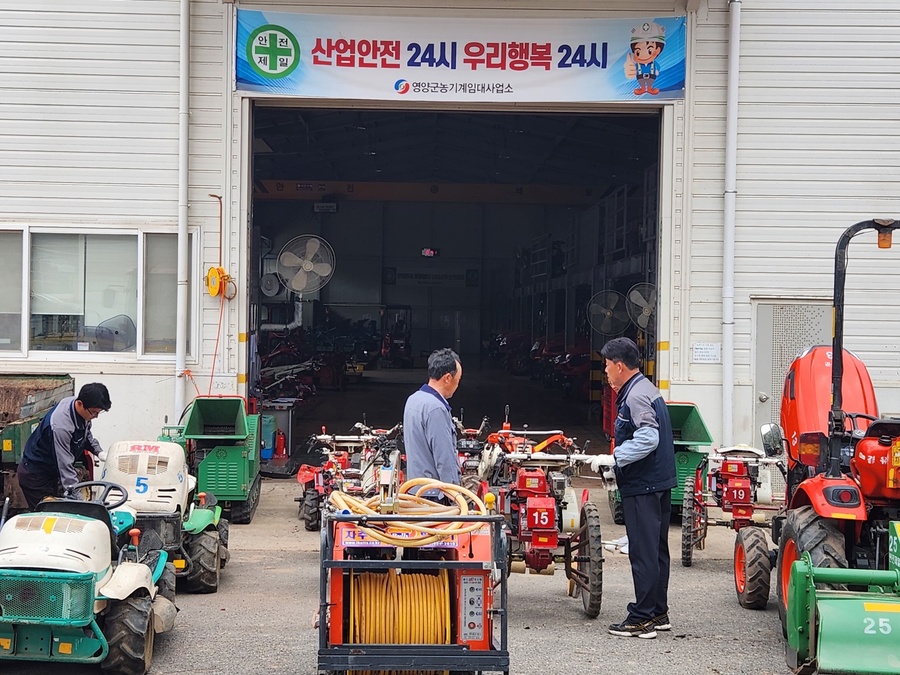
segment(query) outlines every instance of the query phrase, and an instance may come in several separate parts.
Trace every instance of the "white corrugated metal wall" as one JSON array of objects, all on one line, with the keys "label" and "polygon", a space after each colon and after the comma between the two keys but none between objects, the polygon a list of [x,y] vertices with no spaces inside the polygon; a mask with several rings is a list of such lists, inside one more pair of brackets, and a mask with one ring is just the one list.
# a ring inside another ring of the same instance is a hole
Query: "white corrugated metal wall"
[{"label": "white corrugated metal wall", "polygon": [[[833,244],[843,227],[863,218],[895,214],[899,202],[893,172],[900,161],[895,109],[900,100],[899,8],[888,0],[792,2],[745,0],[741,63],[736,280],[736,350],[737,409],[750,408],[754,338],[751,296],[830,296]],[[0,227],[49,224],[86,228],[96,225],[139,228],[149,223],[174,230],[177,216],[178,0],[86,0],[76,5],[62,0],[35,3],[17,0],[0,8],[4,39],[0,45]],[[720,366],[689,363],[692,343],[721,341],[721,248],[727,11],[727,0],[708,0],[689,16],[689,89],[685,104],[672,107],[674,141],[669,213],[661,215],[669,233],[671,258],[662,265],[672,288],[671,307],[660,320],[669,322],[671,397],[697,400],[717,438]],[[245,269],[247,139],[241,127],[246,102],[231,94],[231,4],[213,0],[192,0],[191,139],[189,223],[202,229],[202,268],[218,259],[218,206],[208,193],[224,194],[226,223],[224,263],[239,280]],[[867,247],[852,250],[848,343],[870,364],[884,410],[900,410],[897,326],[890,320],[900,284],[888,260],[893,252],[872,255]],[[131,362],[78,355],[63,361],[46,354],[30,359],[0,355],[0,372],[67,370],[83,381],[101,376],[112,385],[114,397],[146,400],[146,409],[127,414],[125,404],[106,423],[110,435],[155,433],[158,417],[171,406],[172,365],[157,361]],[[684,12],[681,0],[631,2],[582,0],[563,2],[457,0],[453,2],[333,0],[326,2],[244,4],[286,11],[523,16],[630,16]],[[201,362],[189,364],[202,386],[211,371],[219,302],[197,292],[203,329]],[[226,316],[224,362],[216,369],[232,381],[242,369],[239,336],[246,323],[236,302]],[[736,414],[735,440],[752,441],[751,419]]]}]

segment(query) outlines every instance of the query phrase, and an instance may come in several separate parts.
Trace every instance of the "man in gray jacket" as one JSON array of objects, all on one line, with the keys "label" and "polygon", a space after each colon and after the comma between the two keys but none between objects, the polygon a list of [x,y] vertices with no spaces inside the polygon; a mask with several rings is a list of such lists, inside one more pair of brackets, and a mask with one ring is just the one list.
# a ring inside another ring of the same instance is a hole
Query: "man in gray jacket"
[{"label": "man in gray jacket", "polygon": [[428,382],[406,400],[403,418],[403,433],[407,464],[406,479],[425,477],[459,485],[460,477],[456,439],[456,432],[448,401],[458,388],[462,373],[462,366],[458,355],[450,348],[435,350],[428,358]]}]

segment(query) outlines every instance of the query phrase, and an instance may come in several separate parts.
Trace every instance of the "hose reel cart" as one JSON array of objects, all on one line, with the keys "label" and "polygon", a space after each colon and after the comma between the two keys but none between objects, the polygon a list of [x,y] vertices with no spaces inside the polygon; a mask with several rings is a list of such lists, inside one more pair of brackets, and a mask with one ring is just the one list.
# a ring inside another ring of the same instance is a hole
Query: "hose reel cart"
[{"label": "hose reel cart", "polygon": [[[506,543],[502,515],[450,515],[452,508],[435,503],[431,509],[427,500],[410,495],[416,502],[404,512],[378,512],[378,496],[368,501],[370,509],[345,509],[341,493],[333,493],[332,506],[324,514],[321,532],[321,557],[318,671],[336,675],[373,675],[397,673],[471,675],[496,671],[508,675]],[[401,499],[417,481],[408,481],[399,490]],[[437,525],[448,528],[445,535],[428,535]],[[432,484],[460,490],[459,486]]]}]

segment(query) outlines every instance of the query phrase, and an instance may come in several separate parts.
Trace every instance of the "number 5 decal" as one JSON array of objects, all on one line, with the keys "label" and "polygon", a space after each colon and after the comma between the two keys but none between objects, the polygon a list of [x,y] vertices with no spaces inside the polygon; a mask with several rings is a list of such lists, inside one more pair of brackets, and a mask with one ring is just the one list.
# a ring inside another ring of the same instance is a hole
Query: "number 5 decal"
[{"label": "number 5 decal", "polygon": [[145,477],[138,477],[136,480],[136,486],[135,491],[139,494],[143,494],[148,492],[149,488],[148,479]]}]

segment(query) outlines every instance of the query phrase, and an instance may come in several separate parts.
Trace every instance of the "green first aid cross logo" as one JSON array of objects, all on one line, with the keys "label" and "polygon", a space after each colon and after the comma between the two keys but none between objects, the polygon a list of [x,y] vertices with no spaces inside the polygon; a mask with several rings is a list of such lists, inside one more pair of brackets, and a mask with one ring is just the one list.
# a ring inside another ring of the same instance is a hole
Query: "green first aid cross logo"
[{"label": "green first aid cross logo", "polygon": [[298,67],[300,60],[300,47],[296,38],[289,30],[271,23],[258,28],[251,34],[247,44],[247,59],[252,69],[259,75],[268,79],[279,79],[289,75]]}]

